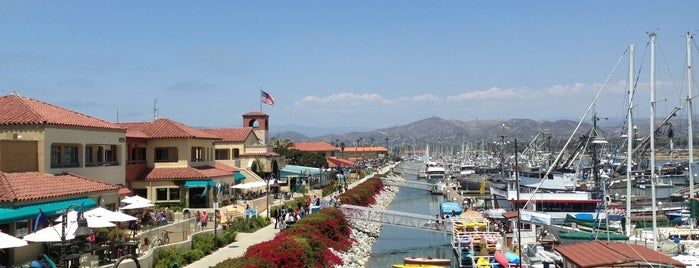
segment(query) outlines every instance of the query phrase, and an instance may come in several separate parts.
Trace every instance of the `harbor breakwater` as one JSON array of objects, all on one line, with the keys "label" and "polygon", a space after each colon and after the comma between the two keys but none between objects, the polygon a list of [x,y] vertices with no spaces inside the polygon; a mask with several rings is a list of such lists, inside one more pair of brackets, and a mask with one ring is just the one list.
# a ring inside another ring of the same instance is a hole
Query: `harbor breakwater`
[{"label": "harbor breakwater", "polygon": [[[381,232],[381,224],[359,220],[350,220],[350,227],[351,233],[350,237],[355,240],[353,246],[348,250],[344,252],[332,251],[343,260],[343,264],[335,266],[335,268],[359,268],[364,267],[370,256],[374,245]],[[398,192],[399,187],[385,186],[382,192],[375,196],[376,203],[370,207],[378,209],[387,209]]]}]

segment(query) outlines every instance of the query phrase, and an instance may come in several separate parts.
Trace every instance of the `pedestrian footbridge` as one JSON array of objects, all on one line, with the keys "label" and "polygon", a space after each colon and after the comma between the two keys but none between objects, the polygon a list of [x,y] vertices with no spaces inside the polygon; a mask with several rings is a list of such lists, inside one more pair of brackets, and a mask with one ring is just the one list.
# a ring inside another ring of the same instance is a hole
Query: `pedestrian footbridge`
[{"label": "pedestrian footbridge", "polygon": [[436,191],[443,190],[446,186],[442,184],[442,185],[431,183],[422,182],[414,181],[408,181],[402,178],[394,177],[386,177],[381,179],[384,185],[391,186],[403,187],[431,191]]},{"label": "pedestrian footbridge", "polygon": [[446,220],[438,219],[434,216],[429,216],[418,214],[408,213],[396,211],[378,209],[360,206],[348,205],[342,205],[340,209],[350,222],[364,221],[382,224],[387,224],[404,227],[430,231],[448,232],[452,232],[452,221],[447,219]]}]

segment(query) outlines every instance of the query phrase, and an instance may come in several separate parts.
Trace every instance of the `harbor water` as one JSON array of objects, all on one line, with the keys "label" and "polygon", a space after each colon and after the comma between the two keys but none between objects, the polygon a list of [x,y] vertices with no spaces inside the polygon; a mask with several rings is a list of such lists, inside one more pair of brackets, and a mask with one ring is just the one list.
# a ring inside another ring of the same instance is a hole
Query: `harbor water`
[{"label": "harbor water", "polygon": [[[371,255],[365,267],[391,267],[392,264],[403,264],[403,258],[408,257],[426,257],[452,259],[452,267],[456,267],[456,261],[453,250],[450,244],[450,235],[440,232],[433,232],[410,228],[400,227],[389,225],[383,225],[380,235],[373,247]],[[388,209],[402,212],[435,216],[439,211],[439,203],[446,199],[441,195],[433,195],[429,191],[406,188],[401,188],[393,200]],[[417,180],[417,174],[404,174],[407,180]]]}]

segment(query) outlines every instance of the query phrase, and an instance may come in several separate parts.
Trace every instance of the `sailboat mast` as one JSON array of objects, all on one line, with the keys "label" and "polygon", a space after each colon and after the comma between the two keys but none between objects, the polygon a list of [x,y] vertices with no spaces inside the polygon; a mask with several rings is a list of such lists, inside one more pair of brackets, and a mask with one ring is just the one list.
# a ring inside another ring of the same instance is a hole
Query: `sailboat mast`
[{"label": "sailboat mast", "polygon": [[656,194],[655,179],[656,179],[655,172],[655,100],[655,33],[650,33],[651,45],[651,53],[650,76],[650,132],[650,167],[651,195],[653,238],[653,250],[658,250],[657,218]]},{"label": "sailboat mast", "polygon": [[627,113],[627,164],[626,180],[627,184],[626,195],[626,210],[627,214],[626,225],[626,235],[630,237],[631,221],[630,219],[631,215],[631,190],[632,186],[631,181],[631,174],[633,162],[632,158],[634,137],[632,127],[632,116],[634,84],[634,45],[630,43],[629,48],[630,52],[628,89],[629,105]]},{"label": "sailboat mast", "polygon": [[[687,33],[686,39],[687,57],[687,67],[688,71],[687,75],[688,79],[688,95],[687,99],[688,105],[688,148],[688,157],[689,187],[690,192],[689,193],[690,200],[694,198],[694,179],[693,166],[694,162],[693,157],[693,126],[692,124],[693,118],[692,97],[693,99],[692,88],[692,65],[691,50],[692,34]],[[692,221],[690,221],[690,228],[694,225]]]}]

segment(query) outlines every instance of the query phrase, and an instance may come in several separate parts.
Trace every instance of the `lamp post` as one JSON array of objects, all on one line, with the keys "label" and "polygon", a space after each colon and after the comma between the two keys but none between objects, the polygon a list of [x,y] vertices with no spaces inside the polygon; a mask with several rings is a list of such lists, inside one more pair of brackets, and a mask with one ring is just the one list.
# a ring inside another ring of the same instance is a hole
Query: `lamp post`
[{"label": "lamp post", "polygon": [[269,209],[270,208],[269,203],[269,193],[270,189],[269,184],[270,179],[268,176],[268,179],[266,181],[266,200],[266,212],[268,220],[270,218],[270,214]]},{"label": "lamp post", "polygon": [[[59,267],[63,268],[67,267],[66,256],[66,235],[66,226],[68,222],[67,214],[70,209],[76,209],[82,212],[83,208],[82,206],[76,204],[72,204],[65,209],[61,215],[62,219],[61,238],[61,252],[59,262]],[[84,238],[92,233],[92,231],[87,225],[87,220],[82,217],[81,213],[78,213],[76,221],[78,227],[74,233],[74,236],[78,239]]]},{"label": "lamp post", "polygon": [[213,242],[214,244],[214,248],[218,248],[217,237],[217,231],[218,217],[217,217],[219,209],[218,204],[218,196],[219,192],[220,182],[215,185],[215,186],[213,190],[213,202],[214,216],[213,214],[214,222],[214,238]]}]

